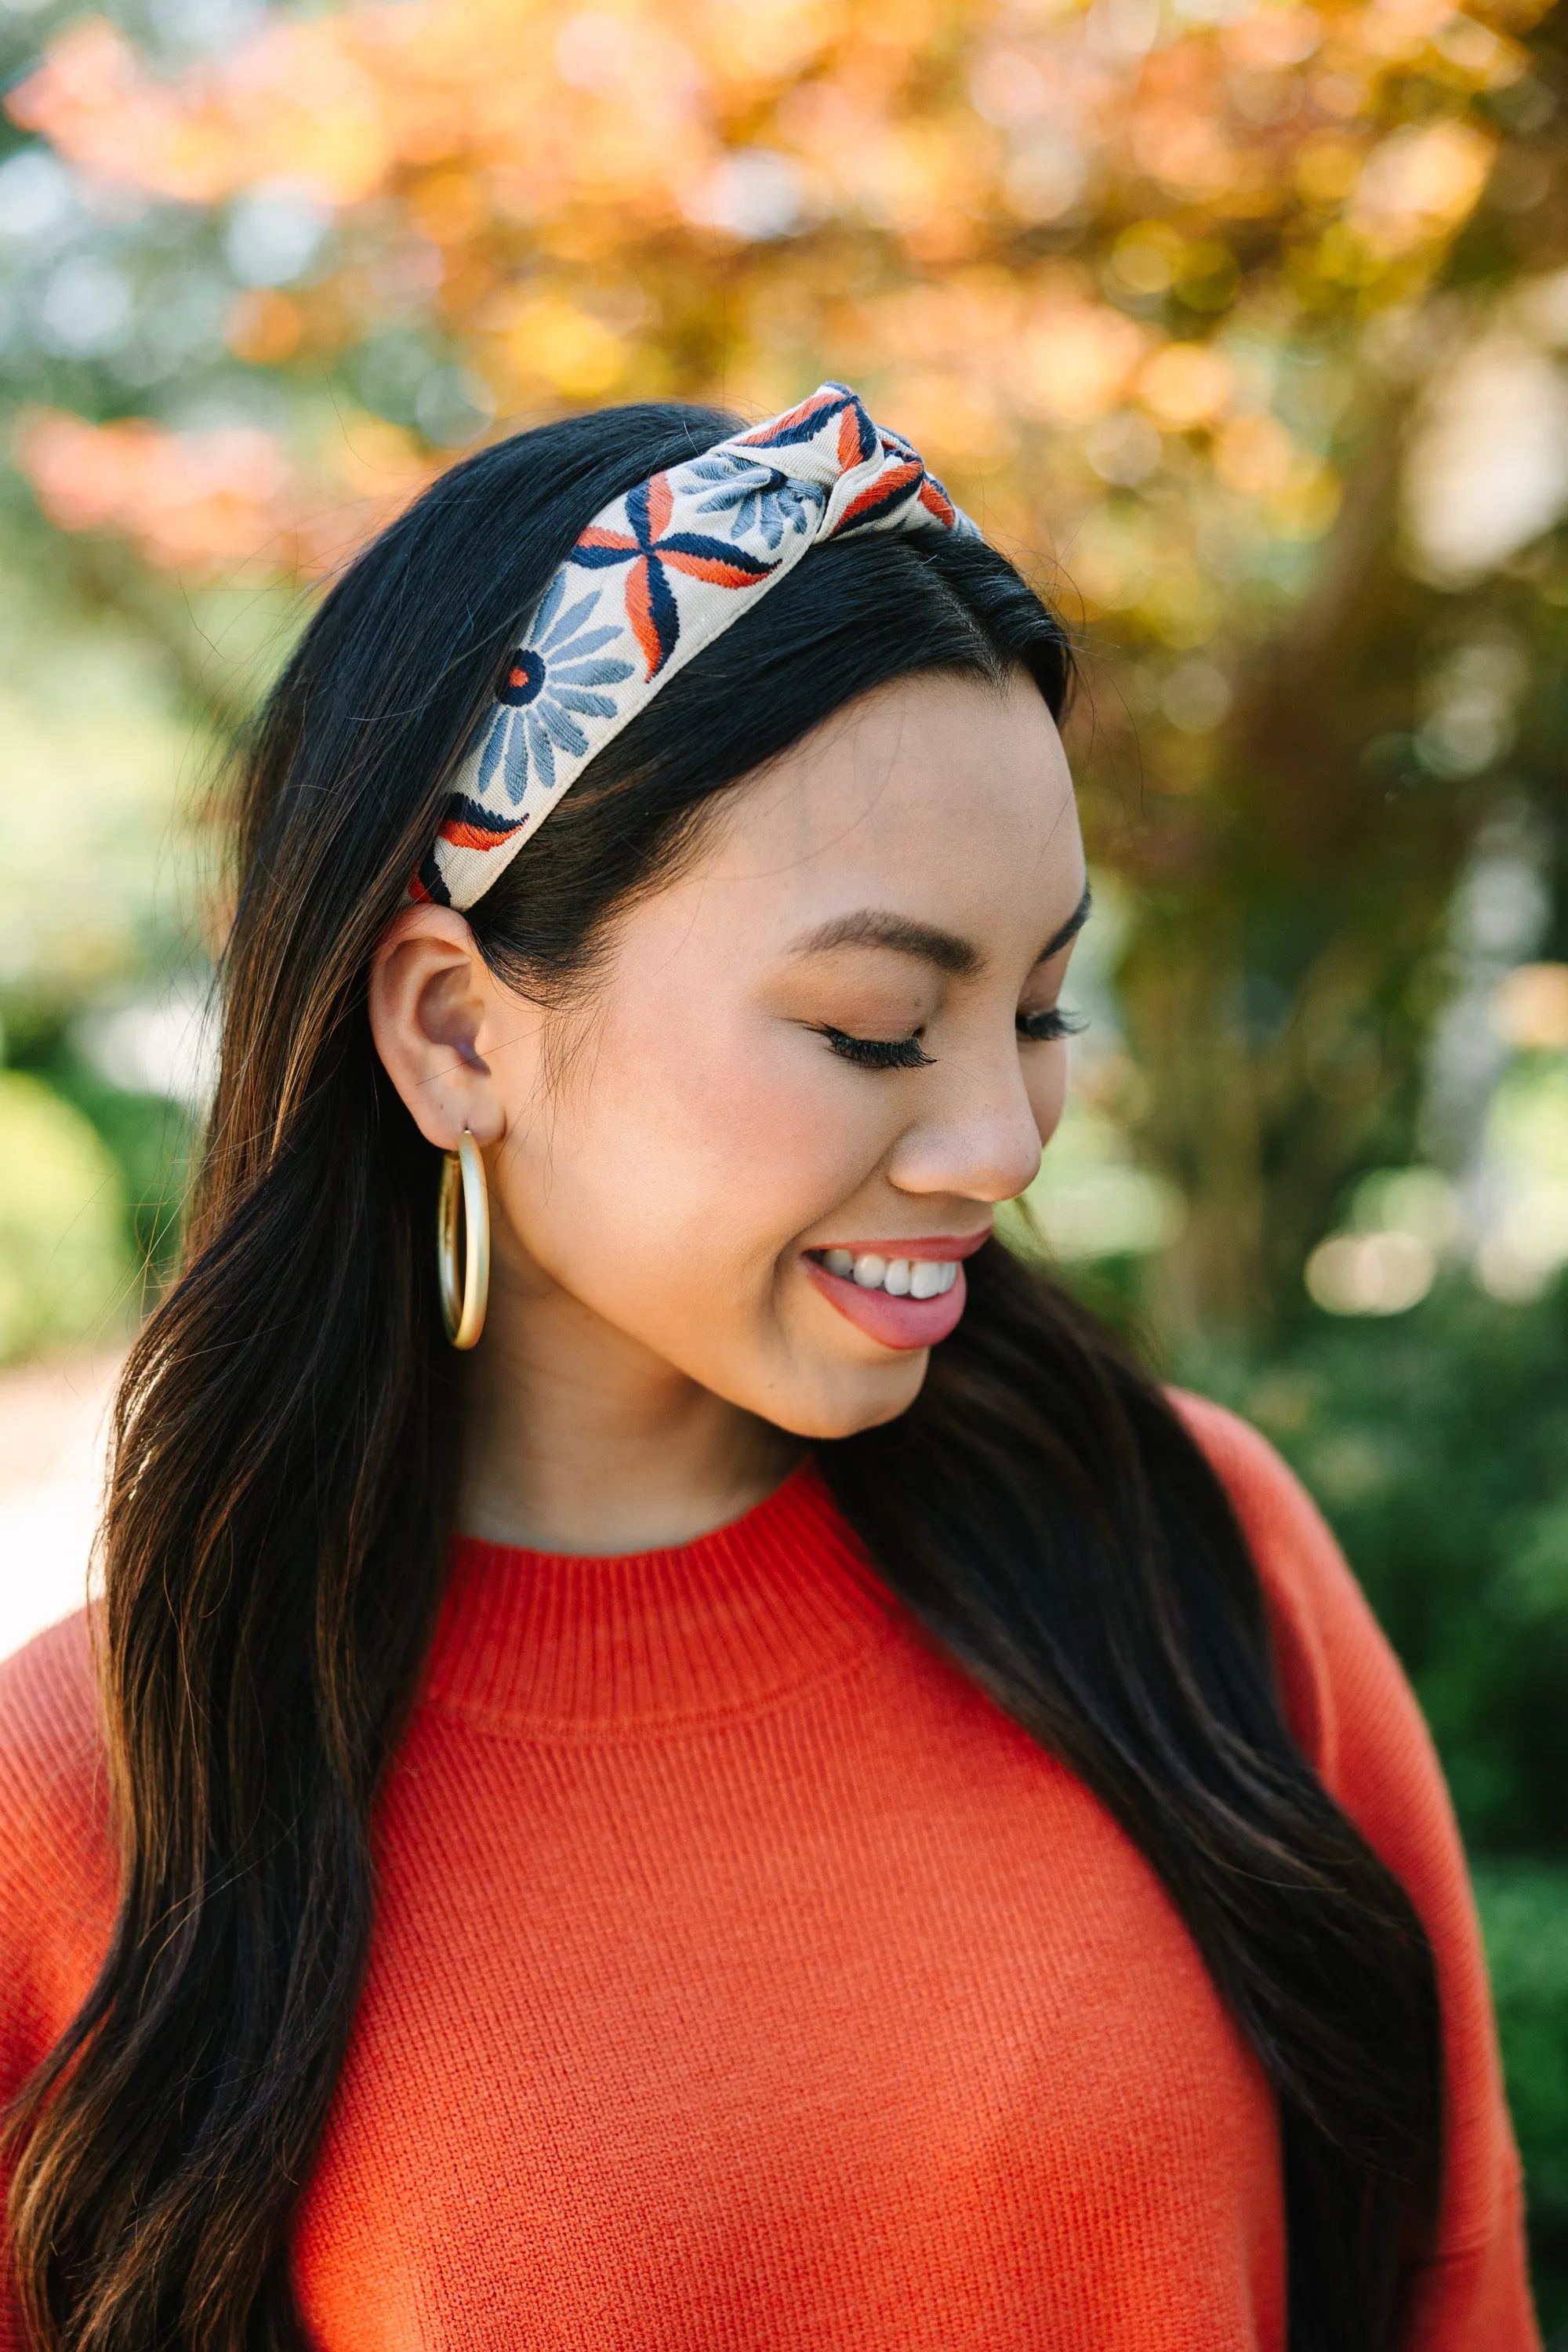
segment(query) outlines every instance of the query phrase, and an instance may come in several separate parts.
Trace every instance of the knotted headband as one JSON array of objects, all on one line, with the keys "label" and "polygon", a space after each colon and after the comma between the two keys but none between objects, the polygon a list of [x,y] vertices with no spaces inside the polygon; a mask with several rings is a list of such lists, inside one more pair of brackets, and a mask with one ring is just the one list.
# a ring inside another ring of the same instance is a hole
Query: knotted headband
[{"label": "knotted headband", "polygon": [[817,543],[856,531],[939,530],[978,535],[905,439],[876,425],[850,389],[829,382],[798,406],[634,488],[595,516],[552,581],[512,655],[494,708],[458,772],[437,837],[411,887],[410,896],[465,909],[476,904],[599,751],[645,708],[668,678],[716,638]]}]

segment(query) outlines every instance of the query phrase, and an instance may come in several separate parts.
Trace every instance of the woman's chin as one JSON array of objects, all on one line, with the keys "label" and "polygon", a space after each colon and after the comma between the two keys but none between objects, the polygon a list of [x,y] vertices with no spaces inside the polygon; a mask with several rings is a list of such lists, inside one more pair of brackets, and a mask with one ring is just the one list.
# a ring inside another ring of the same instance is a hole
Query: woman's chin
[{"label": "woman's chin", "polygon": [[813,1443],[845,1439],[897,1420],[914,1402],[922,1387],[930,1359],[929,1349],[903,1351],[894,1358],[883,1349],[881,1363],[839,1361],[824,1365],[816,1381],[800,1383],[794,1395],[770,1400],[765,1417],[792,1434]]}]

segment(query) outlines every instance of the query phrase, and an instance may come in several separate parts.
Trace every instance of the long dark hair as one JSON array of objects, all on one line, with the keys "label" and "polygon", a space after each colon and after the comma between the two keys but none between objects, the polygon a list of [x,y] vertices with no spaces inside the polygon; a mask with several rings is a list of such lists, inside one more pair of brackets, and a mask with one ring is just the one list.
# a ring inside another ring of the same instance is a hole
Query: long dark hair
[{"label": "long dark hair", "polygon": [[[440,1602],[459,1405],[432,1281],[436,1160],[381,1072],[365,1013],[366,964],[438,822],[447,780],[488,704],[514,633],[587,518],[615,494],[721,438],[733,421],[703,409],[638,405],[566,421],[511,439],[454,468],[358,559],[320,608],[270,701],[246,763],[239,814],[237,913],[226,957],[222,1070],[181,1274],[133,1348],[119,1400],[100,1664],[123,1891],[98,1983],[22,2102],[11,2228],[29,2325],[48,2352],[283,2352],[302,2340],[289,2294],[288,2231],[336,2082],[373,1929],[372,1805],[412,1698]],[[1052,1284],[992,1244],[972,1263],[969,1310],[900,1421],[820,1450],[825,1474],[891,1587],[1008,1712],[1082,1776],[1158,1871],[1279,2097],[1288,2208],[1291,2352],[1381,2352],[1395,2339],[1404,2279],[1429,2237],[1440,2156],[1440,2074],[1432,1960],[1409,1900],[1318,1782],[1283,1724],[1256,1571],[1217,1480],[1158,1388]],[[1001,555],[937,534],[853,540],[819,550],[679,677],[599,759],[472,917],[483,952],[517,985],[545,992],[588,982],[607,919],[689,847],[707,802],[858,694],[919,670],[1002,678],[1022,667],[1059,712],[1071,669],[1060,627]]]}]

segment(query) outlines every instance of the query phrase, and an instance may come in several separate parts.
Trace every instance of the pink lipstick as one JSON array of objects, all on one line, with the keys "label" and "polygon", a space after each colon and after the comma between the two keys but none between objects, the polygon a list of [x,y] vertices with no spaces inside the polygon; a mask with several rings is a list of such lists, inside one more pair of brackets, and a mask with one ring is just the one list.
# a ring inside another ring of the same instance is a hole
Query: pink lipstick
[{"label": "pink lipstick", "polygon": [[818,1289],[847,1319],[885,1346],[902,1350],[929,1348],[946,1338],[960,1321],[967,1297],[963,1264],[990,1236],[987,1230],[963,1236],[889,1237],[818,1246],[805,1254],[804,1264]]}]

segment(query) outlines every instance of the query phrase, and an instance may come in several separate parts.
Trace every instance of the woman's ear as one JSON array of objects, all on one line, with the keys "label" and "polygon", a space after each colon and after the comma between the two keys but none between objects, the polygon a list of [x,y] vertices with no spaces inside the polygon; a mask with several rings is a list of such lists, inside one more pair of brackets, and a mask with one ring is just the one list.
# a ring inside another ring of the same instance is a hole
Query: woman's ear
[{"label": "woman's ear", "polygon": [[425,905],[404,909],[391,925],[372,958],[367,999],[374,1041],[386,1072],[425,1138],[444,1150],[454,1150],[465,1127],[483,1148],[500,1141],[506,1129],[505,1110],[495,1077],[480,1049],[495,984],[464,918],[451,908]]}]

